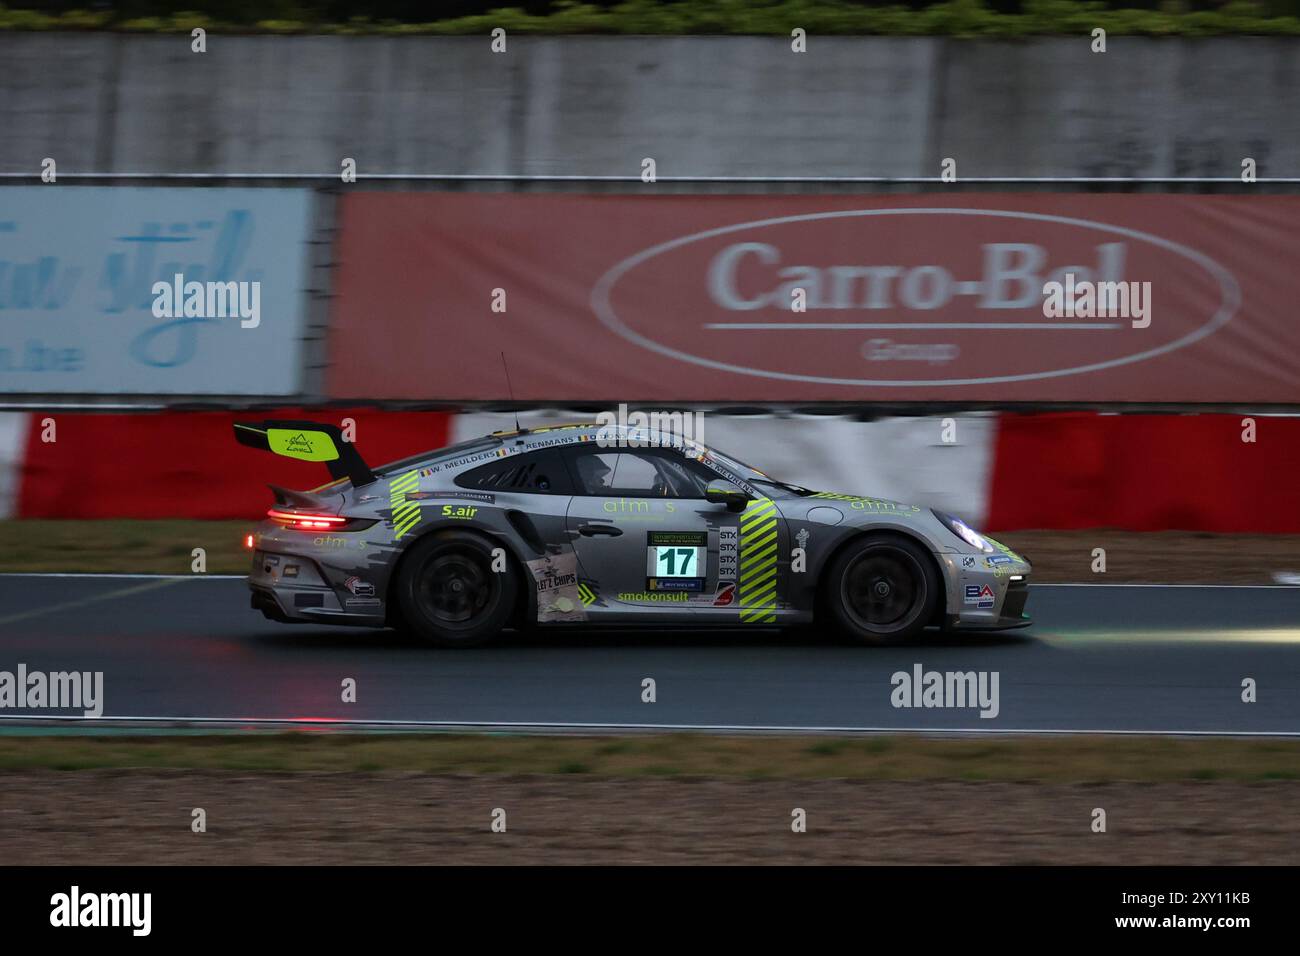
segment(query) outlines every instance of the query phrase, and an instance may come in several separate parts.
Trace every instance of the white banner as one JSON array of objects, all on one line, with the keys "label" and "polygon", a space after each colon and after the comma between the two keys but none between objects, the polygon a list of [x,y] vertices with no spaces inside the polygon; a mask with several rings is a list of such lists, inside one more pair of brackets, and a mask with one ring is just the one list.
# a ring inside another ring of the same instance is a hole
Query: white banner
[{"label": "white banner", "polygon": [[297,393],[304,317],[311,193],[305,189],[97,188],[52,184],[33,187],[0,188],[0,393],[57,394],[288,395]]},{"label": "white banner", "polygon": [[[936,507],[959,516],[978,528],[987,516],[997,418],[994,414],[976,413],[946,417],[889,418],[866,422],[830,415],[733,415],[705,413],[699,440],[779,479],[823,491],[885,498]],[[455,418],[450,441],[460,441],[515,427],[513,413],[459,413]],[[524,427],[595,420],[593,413],[555,411],[521,412],[517,418]]]}]

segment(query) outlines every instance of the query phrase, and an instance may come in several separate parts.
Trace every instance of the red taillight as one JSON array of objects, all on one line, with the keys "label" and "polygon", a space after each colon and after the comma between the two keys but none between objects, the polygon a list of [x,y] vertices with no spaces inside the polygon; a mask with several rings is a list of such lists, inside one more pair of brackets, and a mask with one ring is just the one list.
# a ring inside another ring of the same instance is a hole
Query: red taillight
[{"label": "red taillight", "polygon": [[244,545],[247,550],[254,550],[255,546],[254,534],[247,534],[244,540]]},{"label": "red taillight", "polygon": [[347,523],[349,519],[335,515],[283,511],[273,508],[266,512],[271,519],[289,529],[309,531],[327,530],[339,527]]}]

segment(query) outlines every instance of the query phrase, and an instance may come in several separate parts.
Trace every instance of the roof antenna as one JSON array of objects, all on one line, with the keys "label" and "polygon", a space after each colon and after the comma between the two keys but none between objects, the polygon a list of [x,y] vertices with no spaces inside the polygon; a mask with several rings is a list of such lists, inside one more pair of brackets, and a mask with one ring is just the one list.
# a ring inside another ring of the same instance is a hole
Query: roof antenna
[{"label": "roof antenna", "polygon": [[[514,403],[513,390],[511,384],[508,369],[508,365],[503,351],[500,353],[507,384],[508,393],[512,406]],[[527,430],[523,429],[520,425],[518,417],[518,411],[515,407],[514,416],[517,434],[527,434]]]}]

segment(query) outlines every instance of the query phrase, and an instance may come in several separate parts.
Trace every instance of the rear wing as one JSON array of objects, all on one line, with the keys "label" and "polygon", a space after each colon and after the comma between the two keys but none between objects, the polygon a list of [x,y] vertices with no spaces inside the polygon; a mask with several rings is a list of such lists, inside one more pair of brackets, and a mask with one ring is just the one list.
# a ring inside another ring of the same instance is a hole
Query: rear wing
[{"label": "rear wing", "polygon": [[247,446],[298,460],[325,462],[332,479],[349,478],[355,488],[374,483],[376,477],[354,446],[343,438],[341,429],[335,425],[303,420],[269,420],[258,422],[234,422],[234,431],[237,442]]}]

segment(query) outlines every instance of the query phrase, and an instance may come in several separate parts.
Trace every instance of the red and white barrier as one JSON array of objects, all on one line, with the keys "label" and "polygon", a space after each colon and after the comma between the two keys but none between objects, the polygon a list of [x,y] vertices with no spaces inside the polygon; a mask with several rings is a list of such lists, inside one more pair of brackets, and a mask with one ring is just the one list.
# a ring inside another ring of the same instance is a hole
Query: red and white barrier
[{"label": "red and white barrier", "polygon": [[[981,414],[858,421],[846,417],[806,415],[757,416],[705,415],[701,439],[782,479],[822,490],[866,494],[934,505],[991,531],[1104,527],[1139,530],[1300,533],[1300,417],[1254,417],[1254,442],[1243,441],[1245,415],[1129,415],[1055,414]],[[235,444],[230,427],[235,419],[286,417],[353,419],[358,447],[375,464],[515,425],[511,414],[280,409],[273,413],[175,412],[152,414],[0,414],[0,518],[257,518],[269,503],[268,483],[307,489],[325,481],[322,466],[280,458]],[[591,417],[556,411],[520,415],[525,426]],[[53,437],[40,424],[53,417]]]}]

